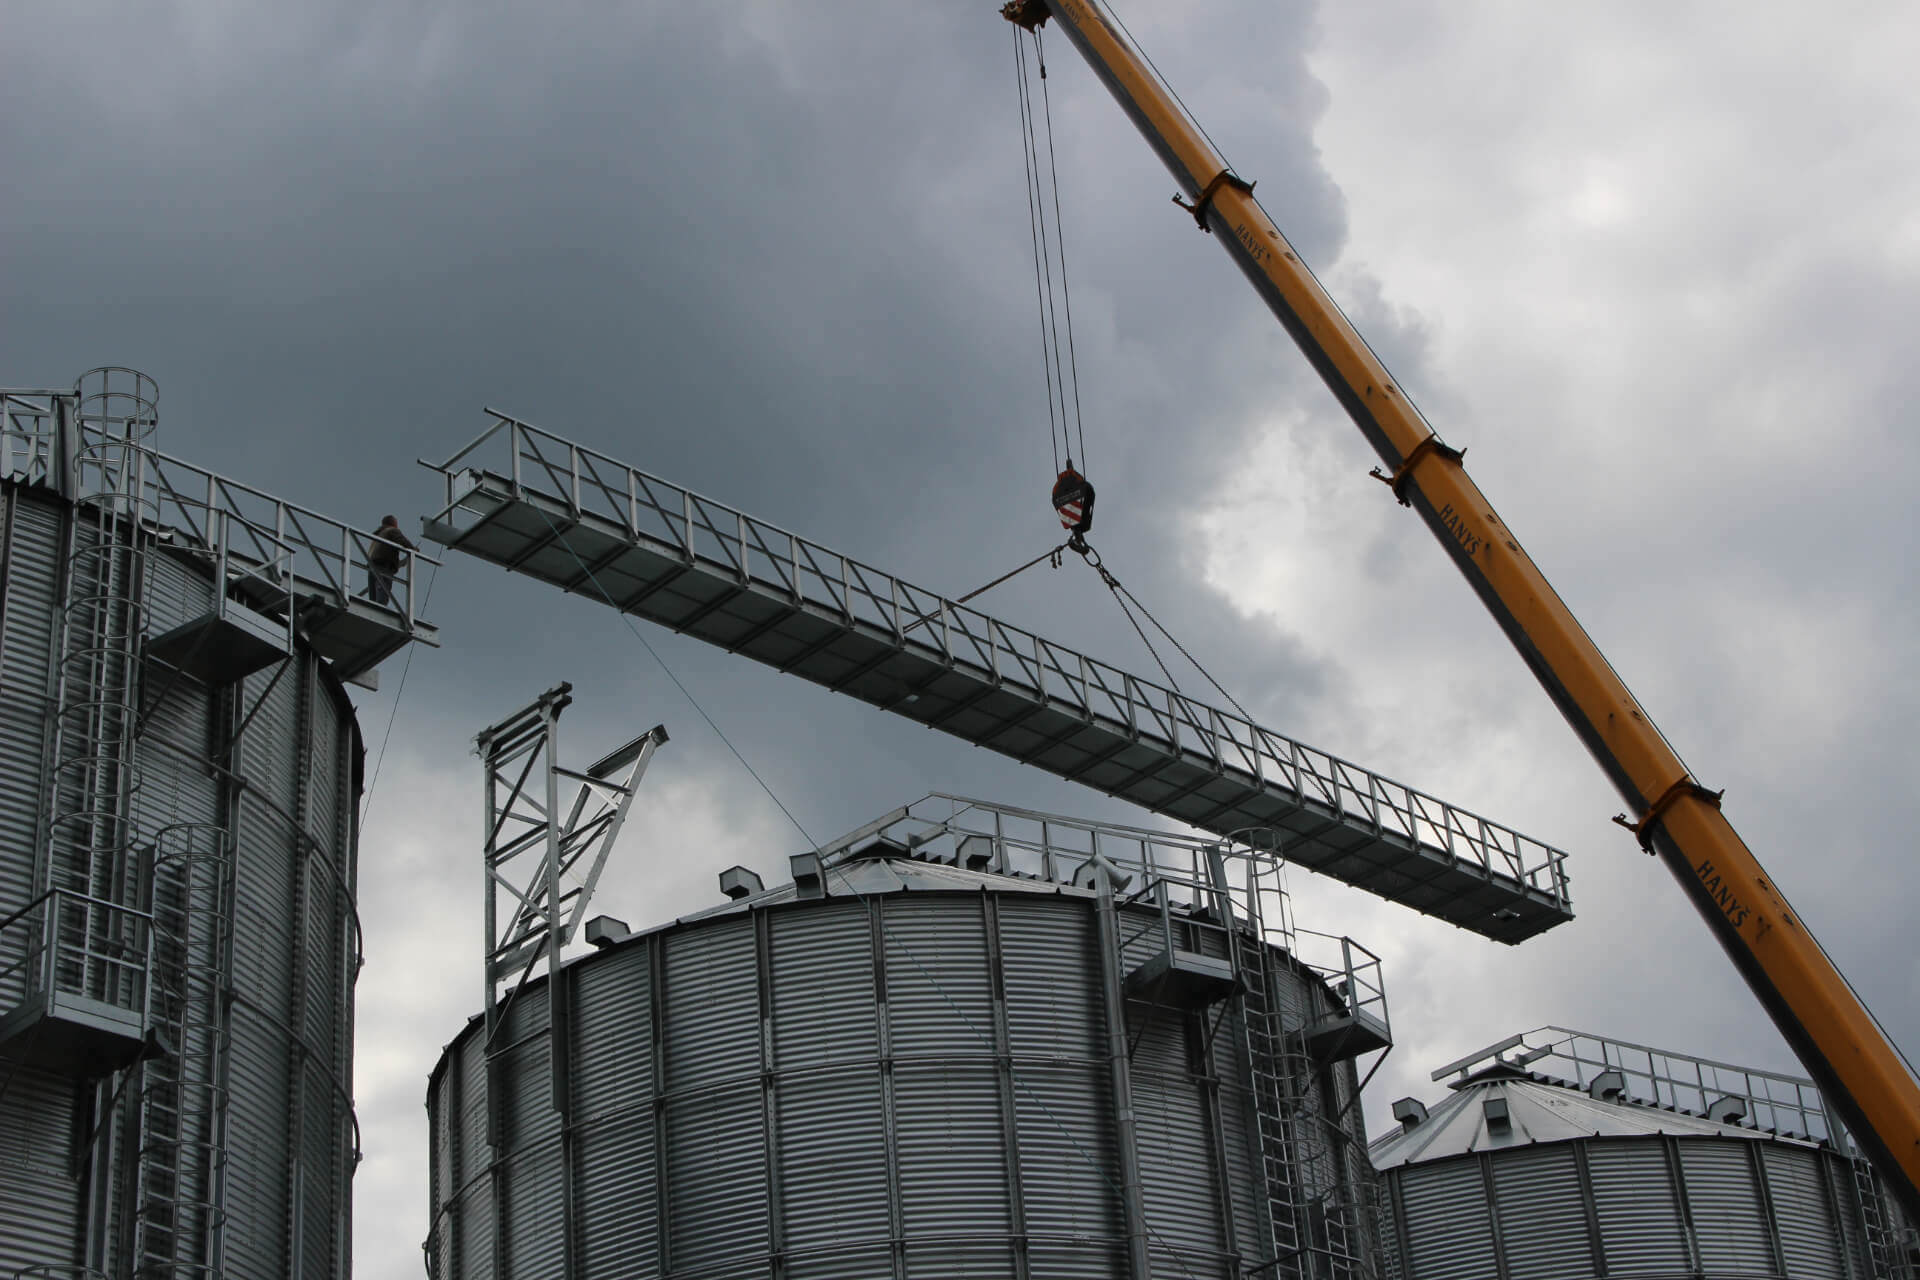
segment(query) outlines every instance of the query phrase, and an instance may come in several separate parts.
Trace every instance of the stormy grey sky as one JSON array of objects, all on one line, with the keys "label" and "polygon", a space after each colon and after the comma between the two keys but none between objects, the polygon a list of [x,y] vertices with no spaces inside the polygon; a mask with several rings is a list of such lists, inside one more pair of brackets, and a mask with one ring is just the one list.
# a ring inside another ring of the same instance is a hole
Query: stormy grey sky
[{"label": "stormy grey sky", "polygon": [[[0,383],[54,386],[99,363],[131,364],[160,380],[162,448],[345,519],[427,513],[436,489],[413,459],[451,455],[496,406],[931,587],[958,595],[1050,545],[1049,466],[1009,33],[993,5],[357,4],[183,3],[8,5],[3,62]],[[1909,83],[1920,9],[1891,0],[1822,7],[1632,3],[1573,13],[1465,2],[1139,4],[1121,15],[1448,439],[1520,536],[1899,1041],[1919,1045],[1914,719],[1916,335],[1920,335],[1920,103]],[[1048,45],[1091,472],[1108,562],[1266,724],[1571,850],[1577,921],[1513,951],[1300,873],[1299,917],[1384,953],[1398,1045],[1370,1092],[1371,1123],[1456,1054],[1544,1022],[1786,1069],[1788,1054],[1666,874],[1606,819],[1622,807],[1424,530],[1365,474],[1375,461],[1221,252],[1166,202],[1173,183],[1062,39]],[[432,587],[444,648],[415,655],[382,757],[401,662],[359,704],[377,780],[360,858],[367,961],[359,986],[356,1272],[369,1280],[417,1276],[427,1220],[423,1086],[441,1045],[479,1008],[476,730],[562,678],[582,694],[564,728],[582,758],[659,720],[671,731],[597,904],[639,926],[715,901],[714,872],[741,861],[772,877],[803,843],[612,613],[459,559]],[[1138,812],[652,627],[647,636],[817,840],[937,788],[1127,822]],[[983,600],[991,612],[1144,674],[1152,669],[1095,580],[1076,568],[1035,573]]]}]

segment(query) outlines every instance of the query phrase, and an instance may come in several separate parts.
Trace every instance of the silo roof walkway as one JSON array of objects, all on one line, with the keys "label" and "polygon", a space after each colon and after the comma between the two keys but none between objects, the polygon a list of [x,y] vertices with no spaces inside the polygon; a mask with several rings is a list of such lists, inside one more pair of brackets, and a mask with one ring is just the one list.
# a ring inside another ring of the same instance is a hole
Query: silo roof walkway
[{"label": "silo roof walkway", "polygon": [[1564,852],[1192,698],[1083,655],[491,409],[492,425],[442,465],[447,505],[425,523],[427,536],[445,545],[695,637],[1220,836],[1260,827],[1280,832],[1285,859],[1501,942],[1516,943],[1571,918]]},{"label": "silo roof walkway", "polygon": [[[366,583],[372,520],[362,530],[190,463],[141,446],[135,483],[139,518],[155,531],[159,546],[209,561],[230,596],[213,615],[149,642],[147,652],[202,678],[232,679],[285,655],[285,628],[296,624],[316,652],[330,661],[339,677],[369,684],[372,668],[413,641],[437,646],[437,629],[418,615],[417,574],[402,570],[383,604],[369,599],[359,588]],[[115,464],[81,447],[73,391],[0,390],[0,480],[57,491],[62,497],[85,506],[104,492],[126,492]]]}]

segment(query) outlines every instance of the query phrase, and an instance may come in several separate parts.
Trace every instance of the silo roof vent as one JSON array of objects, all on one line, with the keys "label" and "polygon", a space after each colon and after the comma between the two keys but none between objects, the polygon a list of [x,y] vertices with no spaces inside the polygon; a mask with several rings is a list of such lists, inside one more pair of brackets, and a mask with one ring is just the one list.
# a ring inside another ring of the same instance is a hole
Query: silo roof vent
[{"label": "silo roof vent", "polygon": [[1395,1101],[1392,1105],[1392,1114],[1401,1124],[1403,1132],[1409,1133],[1428,1119],[1428,1111],[1424,1104],[1411,1096]]},{"label": "silo roof vent", "polygon": [[1747,1099],[1738,1095],[1727,1095],[1719,1098],[1709,1105],[1706,1113],[1708,1119],[1718,1122],[1732,1124],[1742,1121],[1747,1115]]},{"label": "silo roof vent", "polygon": [[1587,1086],[1587,1091],[1591,1097],[1601,1100],[1611,1100],[1621,1098],[1625,1093],[1625,1078],[1619,1070],[1609,1069],[1597,1074]]},{"label": "silo roof vent", "polygon": [[1509,1103],[1505,1096],[1497,1094],[1485,1099],[1482,1103],[1488,1134],[1495,1137],[1504,1137],[1510,1135],[1512,1131]]},{"label": "silo roof vent", "polygon": [[607,948],[631,936],[631,930],[626,922],[608,915],[601,915],[588,920],[584,927],[584,940],[597,948]]},{"label": "silo roof vent", "polygon": [[817,853],[810,852],[791,856],[789,860],[797,897],[802,899],[823,897],[825,892],[820,859]]},{"label": "silo roof vent", "polygon": [[736,865],[719,873],[718,880],[720,889],[727,898],[734,900],[762,893],[765,888],[759,876],[744,866]]}]

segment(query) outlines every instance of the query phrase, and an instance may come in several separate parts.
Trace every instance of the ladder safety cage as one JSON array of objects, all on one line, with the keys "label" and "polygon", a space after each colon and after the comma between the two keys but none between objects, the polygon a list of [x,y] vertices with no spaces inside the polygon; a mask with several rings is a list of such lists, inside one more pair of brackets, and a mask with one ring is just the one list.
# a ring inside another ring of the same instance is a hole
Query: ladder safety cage
[{"label": "ladder safety cage", "polygon": [[507,415],[490,410],[492,426],[444,463],[422,463],[445,478],[445,507],[424,522],[426,535],[444,545],[656,622],[1216,834],[1257,826],[1282,831],[1291,861],[1503,942],[1518,942],[1572,917],[1564,852],[1475,814],[985,614]]}]

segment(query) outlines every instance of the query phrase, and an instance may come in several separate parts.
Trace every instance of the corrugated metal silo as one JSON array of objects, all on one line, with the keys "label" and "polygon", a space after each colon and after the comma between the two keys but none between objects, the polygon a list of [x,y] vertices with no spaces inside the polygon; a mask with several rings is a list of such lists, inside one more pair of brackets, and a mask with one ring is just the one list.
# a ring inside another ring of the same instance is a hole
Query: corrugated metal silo
[{"label": "corrugated metal silo", "polygon": [[1915,1273],[1911,1233],[1830,1118],[1811,1082],[1616,1042],[1556,1027],[1503,1041],[1433,1074],[1436,1080],[1459,1072],[1450,1096],[1429,1110],[1411,1098],[1395,1105],[1404,1128],[1375,1142],[1371,1154],[1380,1176],[1387,1269],[1393,1280],[1566,1280],[1589,1276],[1699,1277],[1703,1280],[1909,1280]]},{"label": "corrugated metal silo", "polygon": [[389,653],[416,630],[410,616],[345,602],[359,534],[153,450],[154,384],[123,369],[89,373],[74,392],[0,392],[0,1011],[0,1277],[348,1276],[351,1178],[359,1147],[351,1103],[352,990],[360,959],[354,884],[361,741],[340,677]]},{"label": "corrugated metal silo", "polygon": [[[796,883],[764,892],[732,872],[739,901],[635,935],[622,931],[512,1001],[489,1048],[478,1017],[447,1048],[430,1081],[432,1217],[429,1272],[449,1280],[544,1276],[1018,1277],[1243,1276],[1375,1278],[1379,1273],[1354,1059],[1387,1043],[1377,961],[1346,939],[1326,939],[1337,962],[1317,969],[1280,945],[1283,899],[1273,880],[1250,883],[1229,848],[936,796],[795,862]],[[1255,943],[1251,919],[1265,919],[1268,942]]]}]

